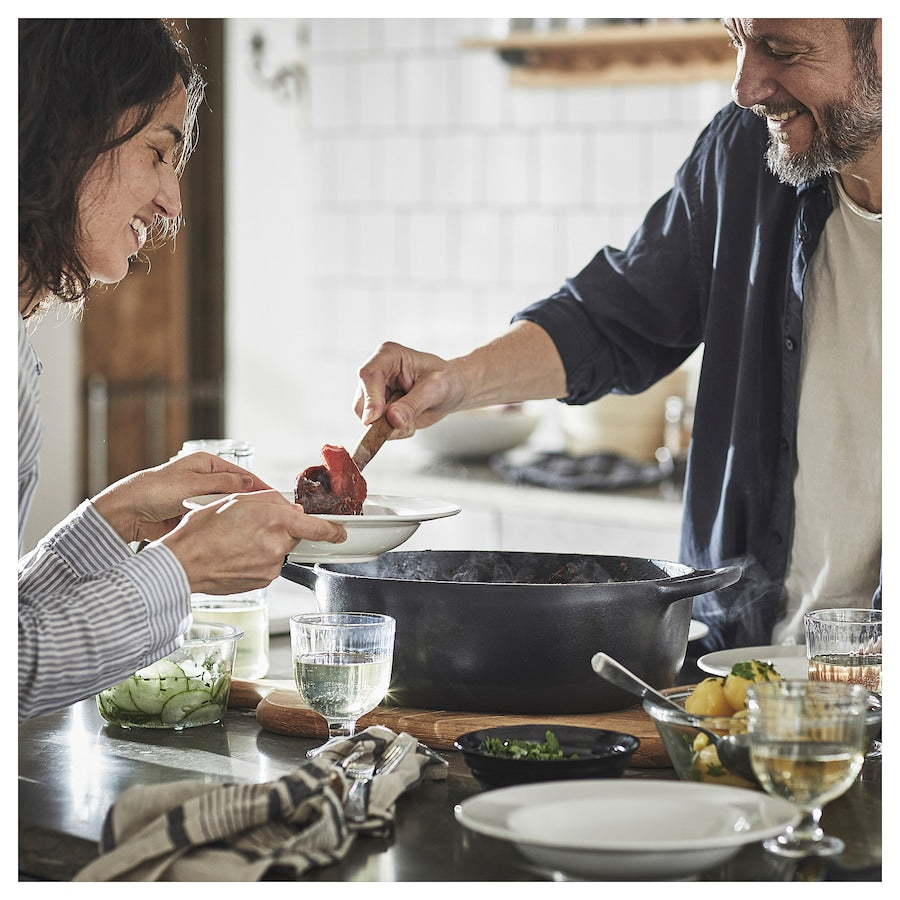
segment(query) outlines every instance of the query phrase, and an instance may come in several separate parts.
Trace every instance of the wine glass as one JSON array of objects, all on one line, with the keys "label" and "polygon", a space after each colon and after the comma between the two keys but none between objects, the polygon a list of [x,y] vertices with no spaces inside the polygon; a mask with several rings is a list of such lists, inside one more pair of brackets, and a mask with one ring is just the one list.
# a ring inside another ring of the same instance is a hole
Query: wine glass
[{"label": "wine glass", "polygon": [[861,685],[811,681],[777,681],[751,685],[747,692],[748,728],[752,766],[764,790],[768,793],[788,800],[801,810],[803,816],[798,824],[763,842],[765,849],[775,854],[794,858],[835,855],[843,851],[845,845],[839,838],[825,835],[819,823],[824,805],[842,795],[854,782],[863,764],[865,749],[865,729],[868,693]]},{"label": "wine glass", "polygon": [[297,614],[290,619],[292,653],[295,681],[303,701],[327,721],[328,739],[324,745],[309,751],[308,755],[315,755],[332,742],[353,736],[359,718],[374,709],[387,693],[391,675],[396,621],[390,616],[371,613],[336,612]]}]

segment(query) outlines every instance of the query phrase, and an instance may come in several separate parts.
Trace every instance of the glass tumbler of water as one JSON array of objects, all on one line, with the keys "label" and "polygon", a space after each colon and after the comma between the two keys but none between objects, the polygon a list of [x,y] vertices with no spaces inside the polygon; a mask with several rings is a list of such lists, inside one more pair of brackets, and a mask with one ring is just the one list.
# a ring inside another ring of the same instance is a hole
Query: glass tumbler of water
[{"label": "glass tumbler of water", "polygon": [[306,613],[292,616],[290,622],[292,657],[296,684],[303,702],[327,721],[329,741],[354,735],[358,719],[375,708],[388,692],[392,667],[395,630],[395,619],[386,615],[370,613],[335,612],[331,613]]},{"label": "glass tumbler of water", "polygon": [[819,681],[833,681],[859,684],[876,693],[882,693],[882,611],[877,609],[834,608],[814,611],[804,614],[804,623],[809,679]]},{"label": "glass tumbler of water", "polygon": [[800,822],[762,843],[764,848],[775,854],[794,858],[836,855],[844,850],[843,840],[824,833],[819,823],[824,805],[847,792],[863,766],[868,692],[860,685],[836,682],[798,681],[769,682],[751,685],[747,691],[747,717],[751,764],[764,790],[771,795],[784,798],[797,807],[801,814]]},{"label": "glass tumbler of water", "polygon": [[243,636],[238,643],[232,671],[233,677],[239,679],[261,679],[268,673],[270,662],[270,643],[267,589],[263,588],[239,594],[221,596],[196,593],[191,596],[192,617],[194,622],[233,624],[243,631]]}]

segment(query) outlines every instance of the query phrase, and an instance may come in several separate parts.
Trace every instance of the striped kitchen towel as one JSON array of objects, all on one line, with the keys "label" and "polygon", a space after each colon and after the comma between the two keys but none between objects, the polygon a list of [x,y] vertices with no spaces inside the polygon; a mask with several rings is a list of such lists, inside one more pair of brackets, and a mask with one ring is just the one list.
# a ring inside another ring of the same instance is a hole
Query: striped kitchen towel
[{"label": "striped kitchen towel", "polygon": [[[277,781],[260,784],[214,784],[193,780],[129,788],[120,795],[107,814],[99,848],[100,856],[76,875],[74,881],[252,881],[295,878],[311,868],[329,865],[343,858],[359,833],[381,833],[393,821],[395,801],[405,791],[424,781],[446,778],[447,762],[406,733],[397,734],[382,726],[373,726],[334,746]],[[393,770],[375,775],[371,783],[368,818],[359,824],[349,822],[343,808],[351,783],[339,763],[350,756],[368,758],[374,766],[398,742],[407,751]]]}]

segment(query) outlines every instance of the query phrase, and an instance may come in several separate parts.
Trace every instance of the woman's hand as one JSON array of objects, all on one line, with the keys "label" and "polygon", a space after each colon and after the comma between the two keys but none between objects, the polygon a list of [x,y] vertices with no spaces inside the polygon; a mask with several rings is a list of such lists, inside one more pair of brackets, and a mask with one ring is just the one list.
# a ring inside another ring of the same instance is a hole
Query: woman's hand
[{"label": "woman's hand", "polygon": [[213,454],[200,452],[179,457],[159,466],[138,472],[124,478],[107,488],[91,500],[93,505],[126,542],[156,539],[171,531],[186,513],[182,501],[190,497],[216,493],[229,494],[239,492],[266,490],[270,487],[250,472],[224,460]]},{"label": "woman's hand", "polygon": [[267,585],[279,575],[285,557],[301,539],[339,543],[346,539],[346,530],[341,526],[318,517],[305,514],[300,507],[272,489],[258,492],[233,494],[213,504],[189,512],[173,530],[161,540],[177,557],[185,570],[193,592],[213,594],[239,593]]},{"label": "woman's hand", "polygon": [[[344,527],[310,515],[249,472],[214,455],[200,452],[177,458],[165,464],[130,475],[98,494],[91,502],[126,542],[160,539],[177,557],[185,570],[193,592],[216,594],[239,593],[268,585],[279,574],[287,553],[302,539],[340,543],[347,539]],[[209,506],[189,512],[182,506],[184,498],[211,494],[226,494],[224,498]]]}]

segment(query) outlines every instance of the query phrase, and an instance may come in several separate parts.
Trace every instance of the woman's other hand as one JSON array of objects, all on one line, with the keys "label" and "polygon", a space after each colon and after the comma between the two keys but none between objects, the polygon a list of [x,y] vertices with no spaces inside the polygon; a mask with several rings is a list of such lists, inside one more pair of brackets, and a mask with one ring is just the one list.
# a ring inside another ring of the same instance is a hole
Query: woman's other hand
[{"label": "woman's other hand", "polygon": [[192,591],[213,594],[238,593],[267,585],[279,575],[285,557],[301,539],[339,543],[346,539],[346,531],[342,526],[304,512],[274,489],[230,495],[212,504],[189,512],[175,528],[160,540],[176,555],[186,572]]},{"label": "woman's other hand", "polygon": [[[309,515],[250,472],[211,454],[201,452],[175,458],[165,464],[130,475],[101,492],[91,502],[126,542],[160,539],[176,556],[186,572],[192,592],[218,594],[237,593],[268,585],[279,573],[286,554],[302,539],[339,543],[347,539],[344,527]],[[205,508],[188,512],[183,505],[184,498],[223,493],[223,499]]]},{"label": "woman's other hand", "polygon": [[200,452],[175,458],[164,464],[129,475],[107,488],[91,500],[93,505],[126,542],[156,539],[171,531],[186,513],[183,502],[186,498],[216,493],[228,494],[270,489],[268,485],[252,473],[213,454]]}]

